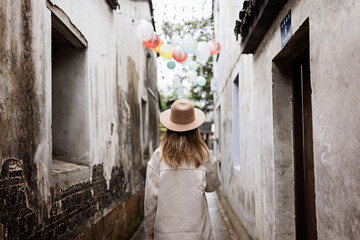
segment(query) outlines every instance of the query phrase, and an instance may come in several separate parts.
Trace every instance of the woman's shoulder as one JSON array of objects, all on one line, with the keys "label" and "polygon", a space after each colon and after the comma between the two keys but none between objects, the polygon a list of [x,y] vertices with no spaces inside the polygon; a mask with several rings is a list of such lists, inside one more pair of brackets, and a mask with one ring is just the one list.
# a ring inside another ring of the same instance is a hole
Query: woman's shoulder
[{"label": "woman's shoulder", "polygon": [[150,159],[148,163],[149,166],[153,168],[157,173],[158,171],[160,162],[161,154],[161,150],[159,146],[153,153],[151,158]]},{"label": "woman's shoulder", "polygon": [[216,157],[214,156],[210,150],[209,151],[209,157],[208,161],[205,162],[204,165],[208,171],[212,168],[212,167],[217,161]]},{"label": "woman's shoulder", "polygon": [[157,147],[153,153],[153,156],[152,157],[156,156],[154,157],[160,157],[161,153],[161,147],[158,147],[158,149]]}]

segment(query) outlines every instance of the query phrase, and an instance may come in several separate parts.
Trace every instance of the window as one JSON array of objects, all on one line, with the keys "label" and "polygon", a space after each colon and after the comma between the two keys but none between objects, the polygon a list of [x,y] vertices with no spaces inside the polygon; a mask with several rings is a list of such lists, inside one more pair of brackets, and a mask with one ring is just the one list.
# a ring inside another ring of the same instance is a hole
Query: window
[{"label": "window", "polygon": [[87,76],[86,49],[87,42],[83,38],[81,33],[77,35],[78,30],[71,23],[65,14],[59,17],[57,9],[51,9],[52,13],[52,34],[51,39],[52,43],[51,47],[52,53],[52,144],[53,162],[63,161],[68,162],[87,165],[89,164],[89,96]]},{"label": "window", "polygon": [[220,158],[221,152],[221,123],[222,125],[221,120],[221,106],[219,105],[217,109],[218,122],[217,125],[217,157]]},{"label": "window", "polygon": [[141,105],[142,119],[142,130],[143,142],[143,146],[146,146],[147,142],[147,131],[146,131],[148,126],[147,125],[147,120],[146,122],[147,114],[147,103],[142,97],[141,101]]},{"label": "window", "polygon": [[232,127],[233,141],[232,150],[233,168],[235,172],[240,173],[240,121],[239,100],[239,73],[234,80],[232,86]]}]

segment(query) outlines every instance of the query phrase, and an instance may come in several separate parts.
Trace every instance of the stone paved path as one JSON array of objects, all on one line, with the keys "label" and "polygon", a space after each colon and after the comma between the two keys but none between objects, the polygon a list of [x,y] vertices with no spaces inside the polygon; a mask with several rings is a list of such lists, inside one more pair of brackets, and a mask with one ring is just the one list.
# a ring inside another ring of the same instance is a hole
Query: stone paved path
[{"label": "stone paved path", "polygon": [[[213,240],[240,240],[232,226],[229,219],[226,214],[222,206],[216,193],[208,193],[206,194],[208,201],[209,209],[212,225]],[[147,235],[144,231],[143,222],[139,229],[132,238],[131,240],[147,240]]]}]

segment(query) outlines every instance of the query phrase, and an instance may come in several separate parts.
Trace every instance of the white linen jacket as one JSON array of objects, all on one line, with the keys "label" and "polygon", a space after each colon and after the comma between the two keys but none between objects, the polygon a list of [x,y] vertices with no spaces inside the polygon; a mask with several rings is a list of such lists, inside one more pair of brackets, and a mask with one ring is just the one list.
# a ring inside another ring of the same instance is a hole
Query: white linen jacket
[{"label": "white linen jacket", "polygon": [[205,192],[211,192],[217,190],[221,184],[218,174],[218,163],[214,156],[210,153],[210,159],[205,163],[197,168],[194,166],[181,166],[176,169],[172,168],[163,161],[160,161],[161,153],[160,147],[154,151],[152,158],[148,163],[147,167],[145,193],[145,229],[148,234],[154,233],[156,240],[187,240],[185,239],[194,240],[212,239],[211,234],[211,224]]}]

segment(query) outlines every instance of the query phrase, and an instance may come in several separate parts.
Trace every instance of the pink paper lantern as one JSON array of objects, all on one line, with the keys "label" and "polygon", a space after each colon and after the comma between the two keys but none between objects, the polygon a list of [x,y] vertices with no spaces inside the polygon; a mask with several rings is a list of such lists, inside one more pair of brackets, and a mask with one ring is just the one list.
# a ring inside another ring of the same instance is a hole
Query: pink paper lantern
[{"label": "pink paper lantern", "polygon": [[218,42],[213,41],[209,44],[210,46],[211,55],[214,55],[219,53],[221,49],[221,46],[219,42]]},{"label": "pink paper lantern", "polygon": [[160,37],[158,35],[154,34],[152,38],[148,40],[143,42],[143,43],[146,47],[150,49],[155,48],[160,44]]},{"label": "pink paper lantern", "polygon": [[180,63],[184,62],[184,60],[185,62],[188,56],[188,54],[184,52],[180,46],[177,46],[173,51],[172,55],[175,61],[179,62]]}]

